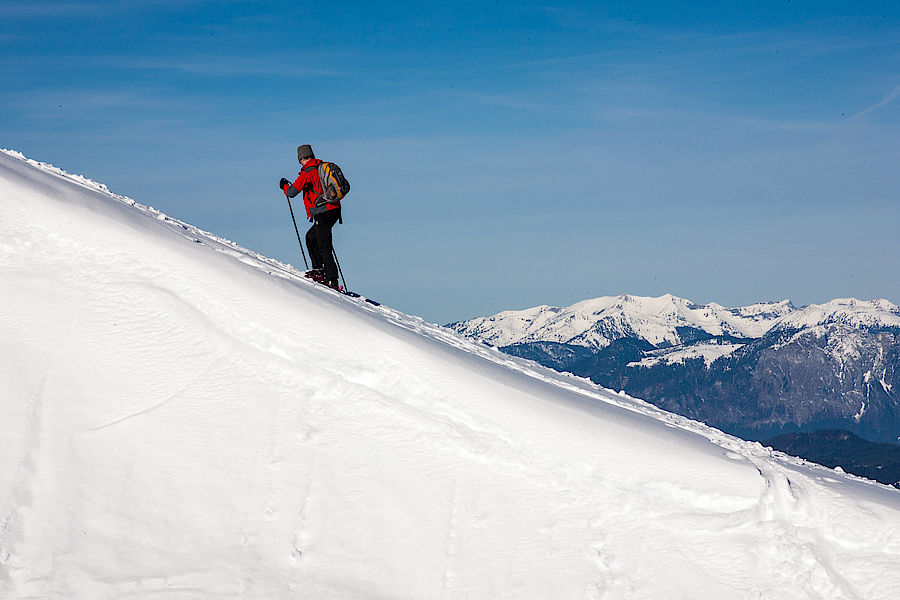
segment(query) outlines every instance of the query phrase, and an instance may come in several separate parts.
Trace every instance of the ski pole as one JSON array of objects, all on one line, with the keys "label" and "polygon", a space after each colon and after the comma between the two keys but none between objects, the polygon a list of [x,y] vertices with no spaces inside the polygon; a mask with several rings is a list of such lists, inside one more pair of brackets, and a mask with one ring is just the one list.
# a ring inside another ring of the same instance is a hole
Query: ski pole
[{"label": "ski pole", "polygon": [[335,261],[337,267],[341,278],[344,284],[344,291],[349,292],[346,281],[341,268],[336,252],[333,248],[332,251]]},{"label": "ski pole", "polygon": [[309,267],[299,232],[294,215],[291,203],[289,198],[287,199],[292,219],[294,224],[295,230],[300,247],[306,269],[309,270]]}]

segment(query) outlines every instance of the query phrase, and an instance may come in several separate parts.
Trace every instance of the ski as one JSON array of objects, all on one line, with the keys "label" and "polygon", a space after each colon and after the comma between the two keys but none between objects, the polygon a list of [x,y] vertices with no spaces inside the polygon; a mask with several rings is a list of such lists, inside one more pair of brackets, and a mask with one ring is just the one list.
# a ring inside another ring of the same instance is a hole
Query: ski
[{"label": "ski", "polygon": [[375,306],[381,306],[381,303],[374,300],[370,298],[365,297],[355,292],[349,291],[337,290],[341,293],[350,297],[364,300],[366,302],[371,304]]},{"label": "ski", "polygon": [[304,273],[304,277],[308,278],[334,291],[353,298],[360,299],[375,306],[381,306],[381,303],[369,298],[363,296],[355,292],[348,291],[342,288],[337,289],[330,286],[325,283],[324,274],[321,270],[314,269]]}]

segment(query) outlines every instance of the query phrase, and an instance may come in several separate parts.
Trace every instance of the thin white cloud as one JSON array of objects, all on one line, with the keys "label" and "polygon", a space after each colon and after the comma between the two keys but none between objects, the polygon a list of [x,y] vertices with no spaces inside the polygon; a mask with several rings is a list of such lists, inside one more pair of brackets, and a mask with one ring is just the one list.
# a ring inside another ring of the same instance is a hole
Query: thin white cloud
[{"label": "thin white cloud", "polygon": [[900,85],[898,85],[878,102],[858,112],[849,118],[855,119],[875,111],[889,104],[900,97]]},{"label": "thin white cloud", "polygon": [[109,8],[109,4],[94,2],[4,2],[0,9],[0,17],[7,19],[49,18],[58,17],[85,16],[94,16],[99,15]]},{"label": "thin white cloud", "polygon": [[243,57],[228,56],[224,57],[201,57],[188,60],[177,58],[168,58],[149,59],[143,58],[128,58],[110,59],[109,64],[122,68],[136,70],[178,71],[213,76],[269,76],[276,75],[286,78],[298,78],[316,76],[335,77],[340,74],[333,70],[284,64],[269,58],[256,59]]},{"label": "thin white cloud", "polygon": [[36,2],[32,0],[4,0],[0,5],[0,18],[11,19],[58,18],[108,16],[112,13],[122,13],[155,8],[182,8],[186,5],[209,3],[213,0],[153,0],[137,4],[112,0],[65,0]]},{"label": "thin white cloud", "polygon": [[146,120],[148,113],[158,114],[168,110],[184,112],[194,110],[200,113],[203,109],[203,104],[199,99],[192,102],[189,98],[174,96],[167,88],[145,88],[125,91],[78,89],[45,89],[11,93],[0,95],[0,100],[3,106],[14,109],[24,116],[32,118],[49,119],[64,119],[83,118],[87,115],[104,115],[109,111],[126,110],[139,110]]}]

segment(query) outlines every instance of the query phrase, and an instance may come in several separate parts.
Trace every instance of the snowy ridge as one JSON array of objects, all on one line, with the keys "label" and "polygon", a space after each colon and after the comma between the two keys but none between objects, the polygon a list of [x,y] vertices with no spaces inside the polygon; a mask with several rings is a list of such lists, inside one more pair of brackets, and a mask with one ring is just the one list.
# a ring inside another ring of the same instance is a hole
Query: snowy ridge
[{"label": "snowy ridge", "polygon": [[235,242],[174,218],[151,206],[141,204],[129,197],[111,192],[107,186],[82,175],[70,173],[49,163],[34,160],[15,150],[0,148],[0,152],[67,181],[100,193],[109,198],[131,207],[142,213],[168,225],[178,234],[196,243],[211,242],[211,246],[222,253],[264,270],[267,274],[289,278],[303,278],[302,273],[293,266],[242,247]]},{"label": "snowy ridge", "polygon": [[340,296],[303,278],[296,270],[40,164],[0,153],[0,415],[0,598],[150,598],[625,598],[896,598],[900,590],[900,494],[889,488],[793,459],[629,397],[507,355],[409,315]]},{"label": "snowy ridge", "polygon": [[763,303],[732,309],[714,303],[699,305],[669,294],[656,298],[624,294],[619,296],[598,298],[582,301],[565,308],[541,306],[519,311],[505,311],[490,317],[482,317],[450,325],[458,332],[475,337],[495,346],[503,346],[530,342],[547,341],[578,345],[594,348],[603,348],[619,338],[638,337],[656,346],[668,346],[682,344],[683,340],[678,328],[687,327],[702,331],[714,336],[731,336],[741,338],[758,338],[794,309],[789,301]]},{"label": "snowy ridge", "polygon": [[853,328],[886,327],[900,328],[900,308],[884,299],[863,301],[852,298],[836,299],[820,305],[814,304],[797,309],[787,300],[728,309],[716,303],[701,306],[669,294],[656,298],[627,295],[604,297],[582,301],[565,308],[541,306],[519,311],[505,311],[489,317],[481,317],[450,325],[454,330],[496,346],[503,346],[532,342],[557,342],[601,349],[616,340],[627,337],[638,337],[658,347],[676,346],[685,343],[677,328],[686,327],[702,331],[713,336],[728,336],[745,339],[759,338],[773,330],[802,330],[832,325],[842,325]]},{"label": "snowy ridge", "polygon": [[0,152],[21,160],[44,171],[51,173],[88,188],[108,194],[112,198],[134,205],[136,203],[129,198],[110,192],[106,185],[92,180],[84,176],[70,173],[51,164],[30,159],[20,152],[9,149],[0,148]]},{"label": "snowy ridge", "polygon": [[843,325],[853,328],[886,327],[900,327],[900,308],[886,300],[882,299],[863,301],[852,298],[841,298],[832,300],[820,305],[812,304],[795,311],[779,321],[776,326],[780,329],[802,329],[818,327],[828,325]]},{"label": "snowy ridge", "polygon": [[[859,360],[864,352],[865,339],[858,332],[872,328],[887,328],[900,329],[900,308],[886,300],[882,299],[863,301],[853,298],[841,298],[820,305],[812,304],[796,311],[778,322],[773,328],[772,332],[786,332],[790,334],[772,346],[777,349],[793,342],[801,342],[808,338],[828,338],[825,347],[827,355],[832,357],[841,365],[849,361]],[[883,389],[890,394],[891,386],[884,384]],[[843,379],[843,366],[840,374]]]}]

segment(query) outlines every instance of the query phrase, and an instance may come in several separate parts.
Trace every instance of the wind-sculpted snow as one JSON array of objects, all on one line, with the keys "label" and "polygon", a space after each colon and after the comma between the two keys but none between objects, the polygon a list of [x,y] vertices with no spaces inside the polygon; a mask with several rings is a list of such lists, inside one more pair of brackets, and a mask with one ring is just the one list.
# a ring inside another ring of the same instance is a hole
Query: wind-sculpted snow
[{"label": "wind-sculpted snow", "polygon": [[0,154],[0,589],[3,599],[440,598],[889,599],[900,595],[900,494],[892,489],[786,457],[630,398],[507,355],[411,316],[344,297],[304,279],[295,270],[71,176],[11,154]]}]

